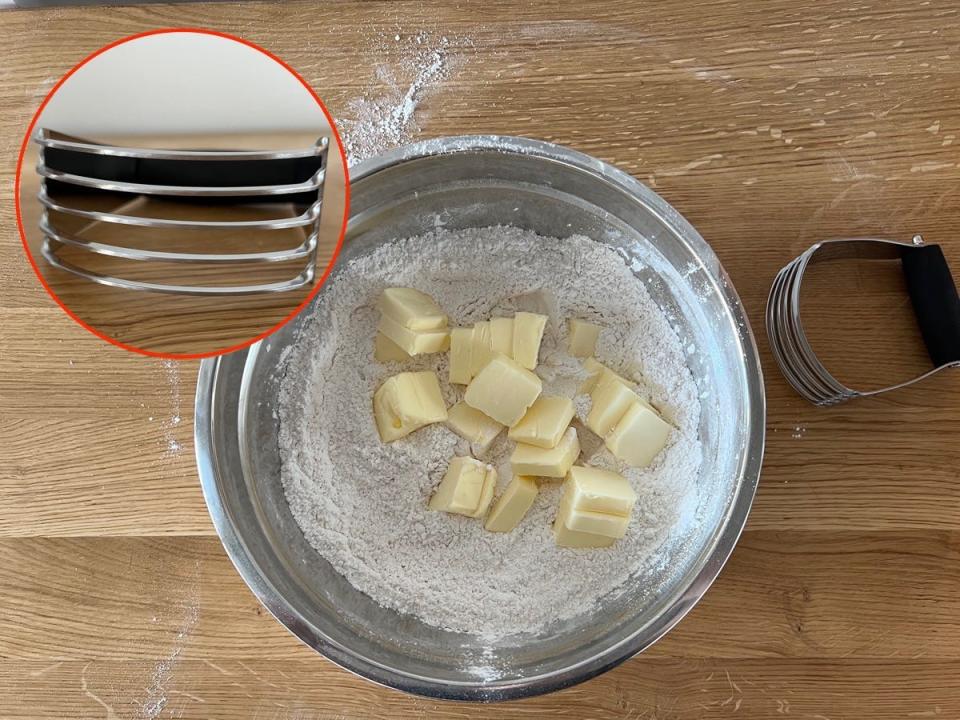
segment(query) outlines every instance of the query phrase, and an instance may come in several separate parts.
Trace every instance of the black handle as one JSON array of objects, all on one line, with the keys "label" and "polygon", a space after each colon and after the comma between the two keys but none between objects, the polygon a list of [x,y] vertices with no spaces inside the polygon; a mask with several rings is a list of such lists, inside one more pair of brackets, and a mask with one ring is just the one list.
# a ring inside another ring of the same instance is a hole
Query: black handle
[{"label": "black handle", "polygon": [[[293,184],[307,181],[322,167],[324,158],[320,156],[294,158],[214,160],[175,160],[151,158],[134,158],[100,155],[59,148],[45,148],[43,161],[51,169],[101,180],[163,185],[179,185],[217,187]],[[196,199],[183,196],[163,196],[170,200],[207,205],[239,205],[265,203],[290,203],[305,207],[317,200],[317,190],[282,195],[222,196],[206,196]],[[68,191],[79,194],[100,194],[102,190],[48,180],[47,189]]]},{"label": "black handle", "polygon": [[938,367],[947,363],[960,361],[960,296],[946,260],[939,245],[921,245],[904,249],[901,260],[909,294],[924,341],[933,364]]}]

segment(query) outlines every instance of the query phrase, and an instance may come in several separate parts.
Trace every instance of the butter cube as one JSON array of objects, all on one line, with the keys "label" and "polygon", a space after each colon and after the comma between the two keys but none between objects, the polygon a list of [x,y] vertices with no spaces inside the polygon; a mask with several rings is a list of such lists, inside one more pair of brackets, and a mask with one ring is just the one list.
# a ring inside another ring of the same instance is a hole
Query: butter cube
[{"label": "butter cube", "polygon": [[611,431],[624,415],[629,407],[639,401],[639,397],[612,372],[608,374],[601,372],[601,376],[592,392],[592,405],[587,417],[586,424],[592,431],[604,437]]},{"label": "butter cube", "polygon": [[388,315],[382,315],[377,329],[410,355],[438,352],[446,350],[449,345],[449,333],[447,329],[423,331],[415,331],[405,327]]},{"label": "butter cube", "polygon": [[591,393],[599,381],[603,377],[612,377],[619,380],[628,387],[632,388],[634,383],[619,375],[592,357],[588,357],[583,362],[584,369],[588,372],[588,376],[579,389],[579,393]]},{"label": "butter cube", "polygon": [[483,515],[491,502],[497,481],[497,473],[494,468],[471,457],[453,457],[441,482],[427,505],[432,510],[460,514],[475,518]]},{"label": "butter cube", "polygon": [[411,359],[411,356],[399,346],[387,337],[381,333],[377,332],[374,345],[374,357],[376,361],[381,363],[392,362],[403,362]]},{"label": "butter cube", "polygon": [[568,324],[568,346],[570,354],[575,357],[588,358],[594,354],[597,341],[601,328],[594,324],[580,319],[572,318]]},{"label": "butter cube", "polygon": [[475,452],[484,453],[503,428],[504,426],[481,412],[461,401],[449,408],[446,425],[457,434],[470,442]]},{"label": "butter cube", "polygon": [[490,361],[494,355],[492,348],[492,335],[490,322],[479,322],[474,325],[472,338],[471,353],[471,379],[477,375]]},{"label": "butter cube", "polygon": [[510,318],[494,318],[490,320],[490,327],[491,345],[493,353],[500,353],[513,358],[513,342],[514,320]]},{"label": "butter cube", "polygon": [[472,380],[465,391],[464,399],[467,404],[507,427],[517,423],[540,394],[542,387],[540,378],[511,359],[498,353]]},{"label": "butter cube", "polygon": [[622,516],[629,516],[637,499],[636,494],[628,481],[617,473],[592,467],[574,466],[569,469],[564,485],[564,500],[569,495],[569,502],[576,510]]},{"label": "butter cube", "polygon": [[537,367],[539,351],[547,321],[547,316],[538,314],[526,312],[516,312],[513,321],[513,359],[523,367],[531,371]]},{"label": "butter cube", "polygon": [[578,393],[582,394],[591,393],[598,381],[604,369],[607,368],[593,357],[588,357],[583,362],[583,366],[588,375],[579,388]]},{"label": "butter cube", "polygon": [[565,476],[580,454],[580,447],[578,437],[575,429],[571,427],[567,429],[556,447],[548,449],[526,444],[518,444],[511,455],[510,460],[512,469],[515,475],[525,475],[542,477],[561,478]]},{"label": "butter cube", "polygon": [[643,467],[649,464],[665,446],[670,432],[671,426],[659,417],[657,413],[640,401],[631,406],[606,438],[605,443],[608,449],[618,458],[635,467]]},{"label": "butter cube", "polygon": [[570,423],[574,415],[574,407],[571,399],[559,396],[540,396],[517,424],[510,428],[508,434],[509,438],[519,443],[524,443],[543,448],[552,448],[557,445]]},{"label": "butter cube", "polygon": [[562,546],[582,548],[608,546],[625,534],[636,498],[635,493],[627,480],[619,474],[595,468],[575,466],[569,470],[554,526],[555,541]]},{"label": "butter cube", "polygon": [[571,493],[565,492],[562,498],[558,509],[556,521],[569,530],[612,538],[620,538],[624,536],[630,520],[629,515],[619,515],[589,511],[577,508],[573,503]]},{"label": "butter cube", "polygon": [[450,384],[468,384],[473,377],[471,363],[471,358],[473,343],[473,328],[451,328],[450,333],[449,378]]},{"label": "butter cube", "polygon": [[433,299],[425,293],[411,288],[387,288],[382,291],[377,303],[377,307],[383,315],[388,316],[401,326],[414,331],[428,331],[446,329],[448,321],[447,317]]},{"label": "butter cube", "polygon": [[396,345],[409,356],[445,350],[449,342],[447,327],[448,318],[431,297],[421,291],[410,288],[385,288],[381,294],[376,305],[381,312],[381,318],[378,328],[379,332]]},{"label": "butter cube", "polygon": [[373,400],[374,415],[379,435],[383,442],[393,442],[430,423],[441,422],[447,419],[447,411],[441,394],[437,376],[432,371],[400,373],[387,379],[375,392]]},{"label": "butter cube", "polygon": [[[477,322],[472,328],[452,329],[451,334],[451,350],[450,361],[451,383],[468,384],[487,365],[498,351],[509,357],[512,344],[512,328],[513,320],[509,318],[496,318],[490,321]],[[494,351],[494,342],[502,350]]]},{"label": "butter cube", "polygon": [[538,493],[538,486],[535,478],[524,476],[514,476],[491,510],[485,522],[485,529],[492,532],[510,532],[519,524],[532,505]]},{"label": "butter cube", "polygon": [[615,538],[589,533],[575,531],[566,527],[559,519],[554,524],[554,536],[556,544],[560,546],[579,549],[607,547],[613,544],[616,540]]}]

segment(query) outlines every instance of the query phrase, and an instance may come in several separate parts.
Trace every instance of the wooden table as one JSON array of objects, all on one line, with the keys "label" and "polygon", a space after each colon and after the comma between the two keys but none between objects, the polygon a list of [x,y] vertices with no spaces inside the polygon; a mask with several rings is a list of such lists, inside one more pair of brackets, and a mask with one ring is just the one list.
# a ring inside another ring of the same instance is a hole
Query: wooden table
[{"label": "wooden table", "polygon": [[[151,717],[308,719],[421,717],[710,718],[960,718],[960,372],[947,372],[910,390],[829,410],[813,408],[791,392],[771,360],[762,321],[766,293],[775,271],[816,239],[860,234],[906,239],[919,230],[960,268],[960,13],[956,3],[810,0],[682,2],[574,4],[487,2],[476,4],[222,4],[4,12],[0,21],[5,50],[0,83],[3,194],[0,255],[0,449],[0,718],[121,718]],[[596,155],[648,182],[693,222],[718,252],[749,310],[763,358],[769,405],[767,453],[760,489],[745,533],[719,580],[684,621],[648,652],[596,680],[554,695],[498,707],[474,707],[410,698],[354,678],[302,646],[262,609],[232,569],[207,518],[192,459],[191,407],[197,363],[161,363],[108,346],[72,323],[41,290],[23,257],[11,214],[13,158],[28,118],[52,83],[83,55],[124,34],[170,25],[207,26],[242,35],[281,55],[312,82],[337,116],[349,115],[352,100],[376,89],[396,33],[447,37],[457,66],[421,103],[416,117],[424,136],[488,132],[536,136]],[[821,299],[809,307],[831,347],[857,340],[841,357],[859,357],[864,380],[902,369],[879,321],[833,322],[832,304]],[[880,290],[860,273],[852,279],[884,309],[904,310],[899,288]]]}]

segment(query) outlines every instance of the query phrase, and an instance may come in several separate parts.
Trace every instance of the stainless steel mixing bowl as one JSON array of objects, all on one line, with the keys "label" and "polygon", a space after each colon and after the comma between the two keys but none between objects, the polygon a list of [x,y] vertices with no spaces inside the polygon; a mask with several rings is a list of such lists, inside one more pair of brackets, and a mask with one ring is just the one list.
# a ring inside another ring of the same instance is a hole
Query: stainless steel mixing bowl
[{"label": "stainless steel mixing bowl", "polygon": [[696,511],[684,512],[663,549],[663,561],[629,579],[625,592],[611,594],[596,610],[552,627],[545,635],[510,638],[491,644],[470,636],[441,630],[380,606],[355,589],[307,544],[287,505],[281,483],[276,405],[283,373],[282,350],[295,342],[309,311],[252,348],[202,362],[196,399],[196,452],[203,490],[214,524],[232,561],[260,601],[297,637],[338,664],[378,683],[431,697],[491,701],[539,694],[579,683],[617,665],[657,640],[690,610],[721,570],[745,523],[759,477],[764,438],[765,397],[754,340],[741,303],[714,253],[690,224],[656,194],[626,174],[598,160],[556,145],[516,138],[466,137],[434,140],[390,152],[356,167],[351,186],[351,218],[339,266],[383,243],[443,227],[451,229],[506,224],[561,238],[580,233],[616,248],[676,325],[684,343],[693,343],[692,370],[704,396],[700,431],[704,449]]}]

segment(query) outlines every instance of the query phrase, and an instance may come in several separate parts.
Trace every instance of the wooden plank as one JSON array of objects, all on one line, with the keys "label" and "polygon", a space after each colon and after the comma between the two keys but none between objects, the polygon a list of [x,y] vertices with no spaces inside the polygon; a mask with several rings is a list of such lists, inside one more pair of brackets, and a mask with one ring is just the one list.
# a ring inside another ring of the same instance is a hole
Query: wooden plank
[{"label": "wooden plank", "polygon": [[0,535],[180,534],[212,532],[196,476],[192,437],[194,386],[199,363],[179,363],[144,358],[108,345],[76,326],[55,307],[44,310],[6,310],[0,334],[0,441],[5,461],[0,469]]},{"label": "wooden plank", "polygon": [[[160,416],[157,410],[144,408],[138,412],[106,412],[49,420],[26,418],[0,421],[0,437],[4,438],[5,463],[0,473],[0,536],[73,535],[163,535],[210,534],[214,532],[203,501],[193,457],[190,421],[174,424],[175,415]],[[50,448],[37,452],[37,437],[49,438]]]},{"label": "wooden plank", "polygon": [[[232,720],[238,717],[309,720],[391,720],[398,718],[542,719],[641,720],[699,720],[732,717],[763,720],[782,717],[814,720],[869,717],[874,720],[955,718],[960,711],[960,663],[917,660],[715,660],[648,658],[642,656],[586,684],[540,698],[495,705],[471,705],[418,698],[381,688],[334,668],[327,661],[197,660],[166,657],[155,663],[135,661],[0,662],[0,714],[9,720],[30,720],[41,717],[68,717],[74,720],[113,718],[176,718],[186,720]],[[16,682],[15,693],[1,692]]]},{"label": "wooden plank", "polygon": [[[955,590],[960,582],[960,534],[943,532],[864,533],[747,531],[715,586],[681,624],[648,652],[648,656],[698,658],[922,658],[928,660],[960,660],[960,601]],[[0,614],[0,658],[30,660],[110,660],[155,658],[180,637],[184,659],[303,659],[311,654],[268,615],[245,587],[215,538],[97,538],[45,539],[0,540],[4,613]]]}]

